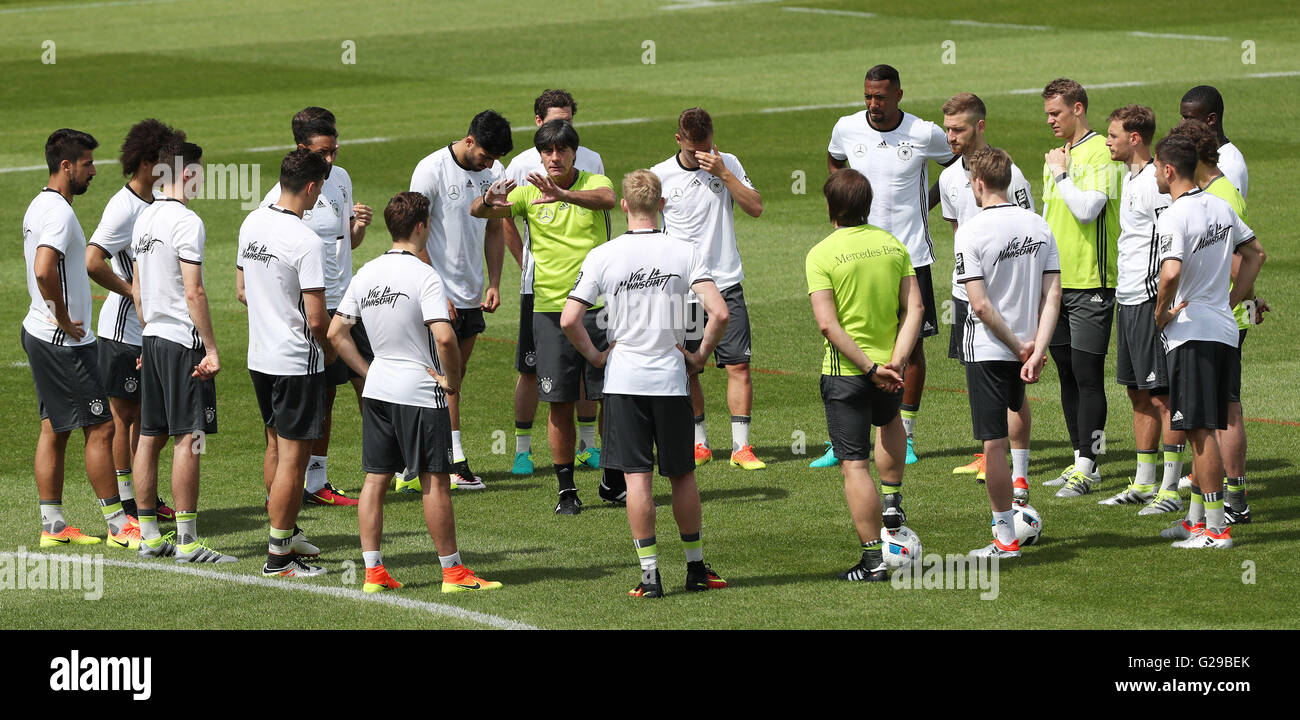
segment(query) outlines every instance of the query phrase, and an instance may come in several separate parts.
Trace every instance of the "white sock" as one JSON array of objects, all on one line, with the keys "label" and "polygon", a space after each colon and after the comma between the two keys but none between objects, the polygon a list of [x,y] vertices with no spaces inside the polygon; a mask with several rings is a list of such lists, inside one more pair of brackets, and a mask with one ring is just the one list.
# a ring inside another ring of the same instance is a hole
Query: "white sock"
[{"label": "white sock", "polygon": [[517,432],[515,436],[516,440],[516,454],[522,453],[527,454],[531,452],[531,430],[525,434],[521,434]]},{"label": "white sock", "polygon": [[46,502],[42,501],[39,506],[41,517],[43,530],[52,534],[56,534],[62,532],[66,525],[62,510],[61,502],[57,501]]},{"label": "white sock", "polygon": [[119,496],[122,501],[130,500],[134,500],[133,488],[133,484],[131,475],[131,471],[118,471],[117,478],[117,485],[119,489]]},{"label": "white sock", "polygon": [[327,482],[327,457],[313,455],[310,457],[305,476],[305,489],[309,494],[314,493],[322,489]]},{"label": "white sock", "polygon": [[461,431],[457,430],[451,431],[452,440],[453,462],[460,462],[466,460],[461,443]]},{"label": "white sock", "polygon": [[597,425],[594,421],[589,424],[579,421],[578,427],[579,443],[579,452],[586,451],[587,449],[596,447],[596,435]]},{"label": "white sock", "polygon": [[1073,455],[1074,460],[1076,465],[1081,455],[1079,451],[1078,450],[1074,450]]},{"label": "white sock", "polygon": [[1009,545],[1015,540],[1014,521],[1014,510],[1011,510],[1003,512],[993,511],[995,538],[1004,545]]},{"label": "white sock", "polygon": [[1030,455],[1030,449],[1016,449],[1011,449],[1012,467],[1012,479],[1021,478],[1027,478]]},{"label": "white sock", "polygon": [[439,560],[442,568],[445,569],[457,566],[461,564],[461,559],[458,551],[450,556],[439,556]]},{"label": "white sock", "polygon": [[743,448],[750,445],[750,424],[751,420],[750,416],[745,416],[731,415],[732,439],[732,453],[737,452]]},{"label": "white sock", "polygon": [[1075,469],[1087,475],[1091,478],[1097,478],[1097,466],[1094,460],[1083,456],[1079,456],[1076,461],[1075,465]]},{"label": "white sock", "polygon": [[363,558],[366,568],[374,568],[383,564],[381,552],[377,550],[375,551],[363,551]]},{"label": "white sock", "polygon": [[707,448],[709,446],[707,434],[707,430],[703,413],[696,418],[694,423],[695,437],[695,444],[702,445]]}]

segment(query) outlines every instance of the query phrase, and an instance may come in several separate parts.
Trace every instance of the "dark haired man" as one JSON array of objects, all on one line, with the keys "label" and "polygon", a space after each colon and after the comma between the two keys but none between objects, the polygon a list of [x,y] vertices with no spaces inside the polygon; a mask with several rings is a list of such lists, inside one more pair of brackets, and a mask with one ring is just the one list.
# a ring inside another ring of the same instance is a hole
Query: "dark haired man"
[{"label": "dark haired man", "polygon": [[264,576],[307,577],[324,574],[325,568],[304,563],[299,557],[315,557],[321,550],[308,542],[296,523],[303,496],[304,475],[312,447],[322,433],[325,384],[324,369],[336,356],[326,337],[329,321],[325,305],[325,277],[321,239],[302,219],[304,212],[316,206],[331,167],[323,156],[301,147],[287,154],[282,162],[279,183],[282,192],[273,204],[252,210],[240,229],[237,259],[237,288],[239,299],[248,305],[249,335],[247,363],[266,431],[266,450],[263,469],[270,529],[267,561],[262,570]]},{"label": "dark haired man", "polygon": [[1206,123],[1216,135],[1219,155],[1217,166],[1244,198],[1248,195],[1249,178],[1247,165],[1241,152],[1227,137],[1223,127],[1224,104],[1222,96],[1214,86],[1199,85],[1186,92],[1180,101],[1180,114],[1183,119],[1194,119]]},{"label": "dark haired man", "polygon": [[[89,277],[109,292],[100,310],[97,337],[98,358],[114,419],[113,456],[119,493],[127,516],[135,517],[137,507],[132,481],[133,457],[139,440],[140,374],[136,364],[141,354],[141,318],[131,296],[134,259],[131,243],[131,235],[136,219],[155,200],[153,188],[163,169],[154,170],[160,163],[165,166],[185,139],[185,134],[151,118],[137,123],[129,130],[122,145],[119,164],[122,172],[129,180],[109,201],[89,242],[86,257],[86,267]],[[158,520],[174,520],[174,512],[161,498],[157,498],[155,511]]]},{"label": "dark haired man", "polygon": [[[420,258],[429,237],[430,202],[419,192],[402,192],[391,199],[384,211],[384,221],[393,239],[392,249],[364,265],[352,279],[329,329],[329,339],[336,344],[341,358],[367,379],[362,398],[363,468],[367,474],[358,511],[366,576],[363,591],[370,592],[399,589],[402,585],[386,571],[381,553],[384,493],[394,473],[410,467],[421,479],[425,519],[443,570],[443,593],[497,589],[502,583],[482,580],[460,562],[450,497],[451,435],[447,399],[458,394],[459,351],[438,272]],[[358,352],[347,326],[358,321],[366,322],[374,356],[369,362]]]},{"label": "dark haired man", "polygon": [[116,490],[113,474],[111,415],[97,360],[92,321],[92,302],[85,260],[86,240],[71,205],[74,197],[85,193],[96,172],[92,153],[99,143],[87,133],[65,128],[51,133],[44,146],[50,180],[27,208],[22,226],[29,307],[22,323],[21,339],[35,385],[41,423],[33,467],[37,486],[42,529],[40,547],[97,544],[101,540],[67,524],[62,511],[65,448],[73,429],[83,428],[86,472],[105,519],[112,544],[122,547],[131,546],[130,526]]},{"label": "dark haired man", "polygon": [[854,169],[833,171],[823,187],[831,223],[837,229],[808,252],[805,265],[810,300],[818,327],[826,341],[820,388],[833,450],[841,462],[846,498],[860,543],[861,561],[839,576],[840,580],[878,582],[888,578],[882,555],[882,526],[895,530],[906,521],[899,506],[891,505],[884,515],[869,468],[872,427],[878,428],[875,434],[876,465],[885,489],[901,485],[906,455],[906,434],[899,416],[904,364],[918,340],[924,309],[908,248],[892,234],[867,223],[874,197],[869,179]]},{"label": "dark haired man", "polygon": [[[536,374],[536,354],[532,331],[534,261],[529,240],[529,225],[525,223],[522,238],[512,218],[503,222],[506,245],[521,268],[520,318],[516,354],[516,369],[519,373],[514,396],[516,451],[511,473],[518,475],[531,475],[535,467],[531,457],[531,435],[538,402]],[[600,468],[600,451],[596,444],[598,403],[581,397],[576,404],[578,434],[577,461],[590,468]],[[537,127],[556,119],[572,122],[578,106],[571,94],[561,89],[546,89],[534,102],[534,121]],[[533,147],[528,147],[515,156],[505,169],[504,176],[520,187],[528,182],[528,174],[544,172],[539,152]],[[598,175],[605,173],[601,155],[579,144],[573,164],[579,170]]]},{"label": "dark haired man", "polygon": [[[925,310],[919,338],[908,361],[901,412],[907,437],[907,464],[915,463],[914,426],[919,412],[926,374],[923,339],[938,334],[938,319],[931,274],[934,252],[928,226],[928,211],[940,202],[937,183],[929,187],[928,166],[930,159],[946,167],[955,160],[942,128],[898,108],[903,95],[899,73],[895,68],[884,64],[872,67],[865,75],[864,90],[867,111],[842,117],[834,127],[828,147],[828,169],[853,168],[868,177],[875,197],[869,223],[894,235],[908,247]],[[886,504],[902,503],[898,486],[885,486]]]},{"label": "dark haired man", "polygon": [[[352,275],[352,251],[361,244],[374,213],[370,207],[353,201],[353,186],[348,172],[336,164],[339,147],[338,133],[334,114],[325,108],[310,106],[295,114],[290,123],[297,149],[306,149],[321,156],[329,165],[329,172],[314,206],[303,211],[303,221],[321,238],[327,312],[333,314]],[[313,445],[305,475],[304,502],[317,505],[356,506],[358,501],[337,490],[328,480],[328,450],[332,433],[332,410],[338,386],[350,381],[359,401],[363,381],[339,361],[335,361],[325,372],[325,402],[321,436]],[[364,354],[369,352],[363,327],[357,324],[353,329],[355,339]],[[267,193],[261,205],[269,206],[279,198],[281,189],[277,182]]]},{"label": "dark haired man", "polygon": [[[501,219],[486,220],[469,215],[469,207],[502,173],[496,161],[514,149],[508,120],[492,110],[484,110],[472,118],[467,135],[421,159],[411,176],[410,191],[422,193],[430,202],[427,246],[418,254],[437,271],[445,292],[449,316],[459,344],[461,377],[456,378],[456,386],[461,389],[477,336],[485,330],[484,312],[494,313],[500,304],[500,284],[504,242]],[[451,481],[454,487],[469,490],[484,490],[484,482],[471,471],[461,443],[461,393],[448,396],[454,468]],[[418,480],[399,479],[399,490],[420,491]],[[487,264],[488,286],[484,293],[484,258]]]},{"label": "dark haired man", "polygon": [[[497,181],[484,196],[475,199],[469,212],[477,218],[524,217],[528,224],[534,261],[534,291],[533,332],[536,345],[539,400],[550,403],[548,437],[559,488],[556,514],[577,515],[582,509],[573,477],[576,435],[574,423],[575,402],[583,396],[592,401],[601,399],[604,371],[588,362],[569,341],[560,326],[560,316],[588,251],[609,240],[609,211],[616,204],[612,183],[604,176],[579,170],[573,166],[580,136],[566,120],[553,120],[543,124],[534,135],[534,146],[540,154],[545,172],[528,174],[529,184],[516,187],[507,177]],[[605,347],[605,338],[598,312],[584,316],[588,331],[599,350]],[[607,500],[623,497],[622,477],[612,478],[607,473],[599,492]]]},{"label": "dark haired man", "polygon": [[[664,233],[695,243],[727,305],[730,319],[727,332],[713,353],[716,366],[727,371],[727,400],[732,427],[731,466],[751,471],[767,467],[755,456],[750,437],[753,390],[750,368],[751,336],[749,317],[741,284],[744,277],[735,231],[734,206],[738,205],[748,215],[757,218],[763,211],[762,200],[735,154],[719,152],[714,140],[714,127],[708,112],[695,106],[680,113],[675,138],[679,152],[650,169],[661,181],[665,205],[663,211]],[[704,401],[699,372],[689,373],[695,430],[695,462],[699,466],[713,459],[705,428]],[[701,322],[707,322],[707,316],[693,297],[690,304],[691,324],[685,347],[693,352],[699,348]]]},{"label": "dark haired man", "polygon": [[1090,129],[1087,116],[1088,97],[1083,87],[1073,80],[1059,78],[1047,84],[1041,94],[1047,123],[1064,145],[1047,152],[1044,165],[1043,216],[1056,238],[1061,268],[1062,299],[1058,325],[1049,350],[1059,373],[1062,405],[1075,459],[1055,478],[1044,482],[1045,486],[1059,487],[1056,497],[1075,497],[1087,494],[1100,479],[1097,457],[1103,447],[1107,408],[1104,381],[1104,365],[1110,339],[1117,278],[1118,184],[1123,165],[1112,160],[1103,137]]}]

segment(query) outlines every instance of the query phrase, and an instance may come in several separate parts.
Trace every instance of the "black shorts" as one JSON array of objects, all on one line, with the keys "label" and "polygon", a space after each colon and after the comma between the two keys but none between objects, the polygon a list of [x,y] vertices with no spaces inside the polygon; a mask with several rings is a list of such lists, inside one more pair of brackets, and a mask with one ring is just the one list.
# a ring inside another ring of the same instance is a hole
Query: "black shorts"
[{"label": "black shorts", "polygon": [[871,426],[881,427],[890,423],[898,414],[903,392],[889,393],[880,390],[864,375],[839,376],[821,375],[820,389],[825,411],[829,436],[835,456],[841,460],[855,461],[868,459],[873,442]]},{"label": "black shorts", "polygon": [[1241,366],[1242,350],[1247,333],[1247,329],[1239,328],[1238,344],[1236,349],[1237,361],[1236,373],[1229,376],[1228,398],[1230,403],[1240,403],[1241,399]]},{"label": "black shorts", "polygon": [[601,452],[600,467],[636,473],[653,472],[657,448],[659,475],[670,478],[685,475],[694,470],[694,447],[693,412],[690,396],[651,396],[608,394],[603,397],[605,418]]},{"label": "black shorts", "polygon": [[536,351],[533,333],[533,311],[534,297],[532,293],[520,294],[520,310],[515,367],[520,374],[536,374]]},{"label": "black shorts", "polygon": [[[351,369],[342,358],[338,357],[335,362],[325,367],[324,372],[326,384],[335,386],[350,382],[354,378],[361,376]],[[374,356],[370,343],[363,324],[359,320],[350,326],[350,334],[361,356],[368,362],[373,362]],[[328,310],[329,315],[332,319],[336,313],[336,310]]]},{"label": "black shorts", "polygon": [[405,405],[362,397],[362,469],[367,473],[392,474],[408,469],[418,473],[449,473],[452,467],[451,427],[448,409]]},{"label": "black shorts", "polygon": [[950,339],[948,351],[948,357],[965,364],[962,351],[962,345],[964,338],[964,328],[969,311],[969,303],[954,297],[952,299],[954,312],[953,321],[950,327]]},{"label": "black shorts", "polygon": [[[534,312],[533,327],[536,344],[536,373],[540,401],[554,403],[578,402],[584,382],[587,400],[600,400],[602,396],[604,369],[591,366],[572,344],[560,327],[561,312]],[[584,316],[584,325],[596,348],[602,350],[607,348],[604,317],[607,310],[603,308],[598,311],[588,311]]]},{"label": "black shorts", "polygon": [[1167,394],[1168,382],[1167,366],[1161,335],[1156,327],[1154,317],[1156,301],[1154,299],[1138,305],[1118,305],[1116,312],[1117,320],[1117,383],[1127,387],[1150,391],[1154,394]]},{"label": "black shorts", "polygon": [[218,433],[215,379],[201,379],[192,376],[194,368],[205,356],[205,349],[195,350],[159,337],[147,336],[142,339],[140,379],[140,434],[144,436],[171,436],[201,432],[208,435]]},{"label": "black shorts", "polygon": [[[717,367],[721,368],[731,365],[748,364],[751,359],[751,344],[752,340],[750,323],[742,286],[738,284],[720,292],[727,305],[729,320],[723,336],[714,352],[714,359]],[[690,353],[698,350],[702,341],[703,329],[708,317],[707,313],[699,303],[687,303],[687,338],[683,345]]]},{"label": "black shorts", "polygon": [[938,335],[938,318],[936,302],[934,296],[931,268],[931,264],[913,268],[914,269],[924,308],[924,312],[919,337],[922,338]]},{"label": "black shorts", "polygon": [[29,335],[24,328],[20,336],[22,345],[27,355],[36,390],[40,418],[49,420],[53,431],[61,433],[110,421],[112,417],[98,364],[98,353],[94,343],[78,346],[62,346],[49,343]]},{"label": "black shorts", "polygon": [[249,370],[265,426],[274,429],[279,437],[292,440],[316,440],[322,436],[325,380],[323,372],[290,376],[271,375]]},{"label": "black shorts", "polygon": [[1020,376],[1022,363],[1015,361],[983,361],[966,363],[965,367],[974,438],[981,441],[999,439],[1008,437],[1007,411],[1017,412],[1022,408],[1025,397],[1024,383]]},{"label": "black shorts", "polygon": [[1060,313],[1054,333],[1049,345],[1055,347],[1068,345],[1073,349],[1103,356],[1108,352],[1115,305],[1115,289],[1100,288],[1087,290],[1067,289],[1062,290]]},{"label": "black shorts", "polygon": [[451,323],[458,341],[475,336],[484,332],[486,328],[484,312],[481,308],[472,308],[466,309],[456,308],[457,317]]},{"label": "black shorts", "polygon": [[1187,341],[1168,353],[1171,428],[1175,430],[1206,429],[1227,429],[1230,388],[1235,379],[1239,384],[1240,363],[1237,351],[1229,345],[1211,341]]},{"label": "black shorts", "polygon": [[137,404],[140,402],[140,372],[135,365],[141,354],[141,347],[135,346],[101,337],[96,342],[98,355],[97,359],[100,370],[103,375],[103,382],[106,393],[111,397],[121,398]]}]

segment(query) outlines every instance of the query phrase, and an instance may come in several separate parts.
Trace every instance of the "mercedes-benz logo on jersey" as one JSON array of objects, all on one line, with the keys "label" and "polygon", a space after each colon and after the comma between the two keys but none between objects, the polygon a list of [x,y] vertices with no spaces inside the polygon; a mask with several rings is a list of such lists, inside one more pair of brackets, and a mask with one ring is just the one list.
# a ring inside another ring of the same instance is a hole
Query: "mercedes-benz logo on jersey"
[{"label": "mercedes-benz logo on jersey", "polygon": [[708,188],[716,194],[721,193],[724,187],[723,181],[716,177],[711,177],[708,183]]},{"label": "mercedes-benz logo on jersey", "polygon": [[136,377],[127,377],[123,384],[123,389],[128,393],[135,393],[138,388],[138,382]]},{"label": "mercedes-benz logo on jersey", "polygon": [[853,149],[853,155],[860,158],[864,157],[867,151],[865,144],[859,143]]},{"label": "mercedes-benz logo on jersey", "polygon": [[524,356],[523,362],[526,367],[536,367],[536,354],[532,351],[528,351]]},{"label": "mercedes-benz logo on jersey", "polygon": [[448,186],[447,190],[447,194],[450,199],[455,200],[459,199],[460,195],[460,189],[458,184],[453,184]]},{"label": "mercedes-benz logo on jersey", "polygon": [[684,196],[681,188],[673,188],[670,194],[670,200],[674,203],[681,202]]},{"label": "mercedes-benz logo on jersey", "polygon": [[897,157],[901,160],[906,161],[911,159],[914,152],[912,147],[907,144],[901,144],[897,150]]},{"label": "mercedes-benz logo on jersey", "polygon": [[90,413],[95,416],[103,415],[105,407],[103,401],[97,398],[90,401],[89,406]]},{"label": "mercedes-benz logo on jersey", "polygon": [[538,212],[537,217],[538,221],[544,223],[549,223],[554,219],[555,211],[550,205],[544,205]]},{"label": "mercedes-benz logo on jersey", "polygon": [[549,377],[544,377],[539,380],[540,390],[544,393],[548,394],[552,392],[553,386],[553,380]]}]

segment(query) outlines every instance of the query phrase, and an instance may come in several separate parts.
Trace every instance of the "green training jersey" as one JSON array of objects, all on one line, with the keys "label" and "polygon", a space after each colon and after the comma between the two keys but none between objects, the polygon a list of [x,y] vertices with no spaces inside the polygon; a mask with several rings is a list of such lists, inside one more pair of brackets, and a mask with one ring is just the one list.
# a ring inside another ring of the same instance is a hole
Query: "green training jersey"
[{"label": "green training jersey", "polygon": [[1103,210],[1091,223],[1082,223],[1073,215],[1060,194],[1050,169],[1044,164],[1043,216],[1056,239],[1060,258],[1062,288],[1069,289],[1115,288],[1117,283],[1118,239],[1120,231],[1119,214],[1119,180],[1126,171],[1123,164],[1112,160],[1103,136],[1092,131],[1069,149],[1068,173],[1076,188],[1082,191],[1101,191],[1108,199]]},{"label": "green training jersey", "polygon": [[[1242,195],[1225,176],[1221,175],[1206,186],[1205,191],[1227,201],[1242,222],[1249,225],[1246,202]],[[1250,321],[1249,314],[1243,302],[1234,307],[1233,311],[1239,329],[1246,329],[1250,327]]]},{"label": "green training jersey", "polygon": [[[610,218],[607,210],[593,210],[563,202],[532,204],[540,195],[540,190],[531,184],[523,184],[508,194],[512,216],[523,217],[526,221],[530,248],[535,262],[534,285],[534,312],[562,312],[583,262],[590,250],[610,240]],[[604,175],[579,171],[570,191],[586,191],[613,187],[612,182]]]},{"label": "green training jersey", "polygon": [[[874,362],[883,365],[891,361],[900,323],[899,289],[903,278],[916,275],[907,248],[893,235],[875,226],[863,225],[838,229],[811,249],[806,258],[806,272],[809,294],[823,290],[832,290],[838,322],[857,346]],[[823,375],[840,376],[862,375],[863,371],[841,353],[827,339],[822,370]]]}]

